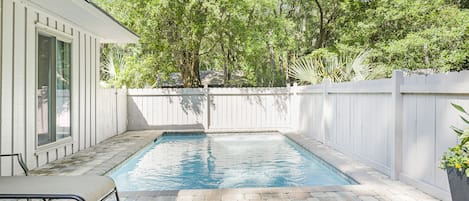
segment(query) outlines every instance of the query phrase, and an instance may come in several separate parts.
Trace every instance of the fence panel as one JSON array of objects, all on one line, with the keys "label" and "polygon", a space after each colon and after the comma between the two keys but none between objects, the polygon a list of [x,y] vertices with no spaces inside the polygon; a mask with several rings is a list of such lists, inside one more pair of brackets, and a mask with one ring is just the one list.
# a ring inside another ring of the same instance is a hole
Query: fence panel
[{"label": "fence panel", "polygon": [[156,129],[189,128],[202,128],[206,113],[207,99],[204,93],[203,89],[130,89],[127,101],[128,107],[128,130]]},{"label": "fence panel", "polygon": [[117,134],[121,134],[127,131],[127,118],[128,114],[127,107],[127,90],[125,89],[118,89],[117,92],[116,102],[117,110],[116,108],[117,113],[116,115],[117,119],[117,121],[116,119],[118,129],[117,130]]},{"label": "fence panel", "polygon": [[318,140],[324,143],[323,116],[323,94],[313,93],[303,93],[298,95],[300,112],[298,114],[298,122],[292,122],[297,124],[298,132]]},{"label": "fence panel", "polygon": [[251,130],[289,128],[291,124],[289,112],[290,100],[289,90],[286,88],[253,88],[237,89],[233,88],[229,89],[223,88],[225,89],[210,89],[208,94],[210,98],[210,119],[209,124],[211,129],[246,129]]},{"label": "fence panel", "polygon": [[361,160],[373,167],[387,174],[390,174],[391,158],[391,132],[390,128],[391,98],[391,80],[375,80],[371,81],[365,81],[348,83],[330,84],[325,83],[317,86],[300,87],[298,94],[300,100],[298,118],[298,129],[300,133],[314,138],[329,145],[350,156]]},{"label": "fence panel", "polygon": [[289,90],[286,88],[250,88],[238,89],[234,88],[212,89],[204,88],[206,89],[133,89],[129,90],[128,102],[129,120],[129,130],[156,129],[179,129],[183,128],[198,129],[211,129],[258,130],[275,129],[289,127],[291,125],[289,108],[290,104]]},{"label": "fence panel", "polygon": [[[350,156],[356,158],[385,173],[392,176],[394,170],[396,177],[442,199],[448,199],[448,183],[446,173],[438,168],[439,162],[442,155],[449,147],[457,143],[457,139],[449,127],[453,125],[461,127],[465,126],[458,116],[458,112],[451,107],[450,103],[457,103],[469,109],[469,71],[423,76],[409,76],[399,79],[395,78],[391,79],[333,84],[323,84],[319,86],[302,87],[299,94],[300,102],[298,112],[298,129],[300,133],[307,135],[325,143]],[[392,93],[397,93],[403,98],[394,100],[397,96]],[[396,100],[402,108],[395,105]],[[398,91],[393,92],[394,86]]]},{"label": "fence panel", "polygon": [[449,127],[452,125],[462,128],[466,125],[459,118],[459,114],[456,110],[452,108],[451,103],[457,103],[469,109],[469,72],[440,74],[427,76],[419,76],[405,77],[404,82],[401,86],[401,92],[403,95],[403,148],[402,146],[403,153],[401,178],[406,181],[413,184],[426,191],[435,194],[439,197],[443,197],[448,194],[448,183],[446,173],[438,167],[442,154],[450,147],[457,143],[457,137]]},{"label": "fence panel", "polygon": [[127,89],[106,89],[98,88],[97,91],[96,108],[97,141],[98,143],[106,139],[115,135],[123,133],[127,130]]}]

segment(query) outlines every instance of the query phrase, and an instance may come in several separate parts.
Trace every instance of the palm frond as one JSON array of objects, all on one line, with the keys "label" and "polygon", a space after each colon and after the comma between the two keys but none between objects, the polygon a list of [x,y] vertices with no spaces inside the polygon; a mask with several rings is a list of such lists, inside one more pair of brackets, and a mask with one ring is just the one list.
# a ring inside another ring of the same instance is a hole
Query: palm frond
[{"label": "palm frond", "polygon": [[317,60],[309,58],[301,58],[294,62],[290,67],[289,75],[303,83],[312,84],[317,84],[323,80],[320,78],[318,70],[318,66],[319,62]]}]

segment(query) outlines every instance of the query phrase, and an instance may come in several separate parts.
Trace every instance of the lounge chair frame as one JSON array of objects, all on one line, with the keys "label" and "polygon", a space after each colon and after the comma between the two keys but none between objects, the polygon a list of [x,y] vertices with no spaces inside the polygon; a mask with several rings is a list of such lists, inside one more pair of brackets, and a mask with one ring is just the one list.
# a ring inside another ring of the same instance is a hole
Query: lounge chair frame
[{"label": "lounge chair frame", "polygon": [[26,176],[30,175],[28,174],[29,170],[24,162],[22,158],[22,154],[20,153],[17,153],[13,154],[0,154],[0,158],[3,157],[15,157],[16,155],[18,162],[23,170]]},{"label": "lounge chair frame", "polygon": [[[58,199],[71,199],[79,201],[87,201],[82,197],[77,195],[71,194],[63,194],[57,195],[49,194],[30,194],[26,195],[10,194],[0,194],[0,199],[41,199],[45,200]],[[117,201],[119,201],[120,200],[117,193],[117,189],[115,187],[114,189],[101,199],[101,201],[105,200],[111,196],[111,195],[115,194],[116,198]]]}]

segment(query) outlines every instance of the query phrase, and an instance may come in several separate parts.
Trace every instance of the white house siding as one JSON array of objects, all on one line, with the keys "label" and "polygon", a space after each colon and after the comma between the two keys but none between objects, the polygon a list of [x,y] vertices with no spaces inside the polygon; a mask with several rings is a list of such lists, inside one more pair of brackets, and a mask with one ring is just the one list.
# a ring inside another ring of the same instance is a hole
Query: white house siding
[{"label": "white house siding", "polygon": [[[0,74],[1,78],[0,89],[1,93],[0,104],[0,154],[17,153],[22,153],[30,169],[40,166],[96,144],[110,136],[126,131],[126,118],[122,118],[120,125],[116,122],[110,122],[108,127],[105,121],[112,121],[112,118],[106,118],[102,116],[110,112],[113,108],[101,109],[101,113],[97,112],[97,101],[104,105],[117,99],[115,93],[105,93],[111,89],[101,89],[103,94],[96,95],[98,91],[100,39],[88,32],[82,27],[77,27],[66,20],[48,13],[42,8],[37,8],[26,1],[2,0],[0,4],[1,11],[0,18],[0,60],[1,66]],[[71,120],[73,141],[44,149],[38,150],[36,148],[36,75],[36,28],[41,25],[47,27],[54,32],[61,33],[73,38],[72,47],[72,81]],[[9,158],[3,158],[0,162],[0,175],[14,175],[23,173],[15,161]],[[127,98],[120,96],[120,105]],[[98,118],[103,126],[99,127],[97,123]],[[99,132],[107,133],[105,136],[100,136]],[[108,132],[112,128],[118,132]],[[116,130],[117,124],[121,127]],[[98,96],[103,99],[98,101]]]}]

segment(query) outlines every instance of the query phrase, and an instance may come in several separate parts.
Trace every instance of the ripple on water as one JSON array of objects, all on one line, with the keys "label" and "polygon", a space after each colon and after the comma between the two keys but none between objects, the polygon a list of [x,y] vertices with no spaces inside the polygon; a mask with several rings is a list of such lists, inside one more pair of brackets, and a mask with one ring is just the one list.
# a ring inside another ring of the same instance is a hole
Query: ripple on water
[{"label": "ripple on water", "polygon": [[259,135],[247,134],[225,135],[212,135],[164,136],[155,143],[142,151],[117,169],[111,172],[110,176],[115,180],[120,191],[140,191],[163,190],[198,189],[233,188],[260,187],[314,186],[321,185],[344,185],[351,184],[350,179],[335,170],[310,153],[306,151],[287,138],[281,135]]}]

